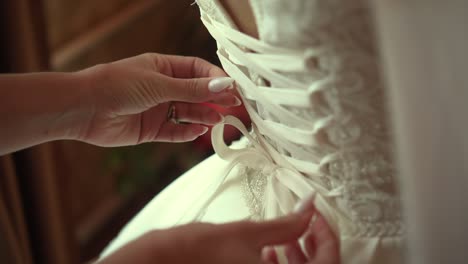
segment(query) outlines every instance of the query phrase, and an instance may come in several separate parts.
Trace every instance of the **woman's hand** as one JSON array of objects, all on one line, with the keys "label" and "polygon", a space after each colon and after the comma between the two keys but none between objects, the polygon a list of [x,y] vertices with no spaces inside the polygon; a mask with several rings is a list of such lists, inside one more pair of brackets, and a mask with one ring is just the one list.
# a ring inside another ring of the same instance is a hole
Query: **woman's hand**
[{"label": "woman's hand", "polygon": [[[316,209],[314,203],[314,195],[308,199],[306,199],[296,208],[296,212],[300,213],[313,212],[315,217],[305,232],[301,236],[303,247],[302,247],[297,239],[282,244],[284,247],[284,252],[289,264],[340,264],[339,241],[323,216]],[[263,251],[262,259],[264,263],[273,264],[279,264],[279,259],[275,250],[271,247],[265,247]]]},{"label": "woman's hand", "polygon": [[[221,69],[201,59],[190,57],[172,56],[156,54],[146,54],[108,64],[99,65],[76,73],[44,73],[0,75],[0,151],[0,155],[52,140],[67,139],[79,140],[102,146],[117,146],[138,144],[143,142],[160,141],[180,142],[193,140],[208,130],[204,125],[211,125],[221,121],[221,117],[215,110],[198,103],[203,102],[212,102],[226,107],[239,105],[240,101],[229,88],[232,81]],[[179,124],[172,120],[184,122]]]},{"label": "woman's hand", "polygon": [[[293,241],[284,245],[285,254],[288,260],[288,264],[340,264],[339,243],[335,235],[322,216],[318,212],[315,221],[310,226],[307,231],[303,234],[302,238],[304,242],[304,252],[298,241]],[[263,253],[263,257],[264,263],[273,264],[278,264],[279,262],[276,251],[270,247],[266,247]]]},{"label": "woman's hand", "polygon": [[[262,222],[258,223],[245,221],[219,225],[200,223],[190,224],[170,229],[152,231],[130,243],[99,262],[101,264],[136,263],[144,264],[148,263],[164,263],[177,264],[181,263],[204,264],[216,263],[231,264],[278,264],[278,258],[272,246],[284,246],[289,264],[339,264],[338,242],[335,236],[320,214],[313,224],[309,226],[312,215],[316,213],[313,202],[309,200],[305,210],[276,220]],[[305,254],[298,243],[300,236],[305,240]]]},{"label": "woman's hand", "polygon": [[[81,73],[89,77],[89,102],[88,109],[92,110],[88,118],[80,121],[77,130],[77,139],[86,142],[102,146],[111,146],[132,145],[147,142],[158,141],[181,142],[194,140],[208,130],[205,125],[212,125],[222,121],[222,116],[210,107],[197,103],[206,102],[213,102],[226,107],[240,105],[240,100],[228,89],[232,83],[232,79],[228,78],[221,69],[199,58],[163,55],[157,54],[145,54],[139,56],[87,69]],[[170,115],[183,123],[173,122]]]}]

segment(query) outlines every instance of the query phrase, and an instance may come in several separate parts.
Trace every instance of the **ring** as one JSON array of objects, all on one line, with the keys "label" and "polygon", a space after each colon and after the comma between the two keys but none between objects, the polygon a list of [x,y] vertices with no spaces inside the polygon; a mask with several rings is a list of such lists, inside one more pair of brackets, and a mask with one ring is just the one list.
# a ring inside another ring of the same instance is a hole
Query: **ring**
[{"label": "ring", "polygon": [[176,108],[174,104],[172,103],[170,103],[170,104],[167,115],[167,121],[170,121],[174,123],[175,124],[179,124],[179,120],[177,118],[176,112]]}]

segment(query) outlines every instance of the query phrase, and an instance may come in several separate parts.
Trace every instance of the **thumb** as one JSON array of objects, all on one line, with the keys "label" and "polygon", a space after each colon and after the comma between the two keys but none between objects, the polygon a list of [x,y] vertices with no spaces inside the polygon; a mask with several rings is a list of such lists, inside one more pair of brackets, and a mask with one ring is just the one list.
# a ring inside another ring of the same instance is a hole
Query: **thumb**
[{"label": "thumb", "polygon": [[232,87],[234,80],[229,77],[220,77],[216,78],[196,78],[188,79],[168,78],[168,83],[164,87],[162,98],[163,101],[180,101],[185,102],[196,103],[205,102],[213,99],[223,91],[231,87]]},{"label": "thumb", "polygon": [[255,236],[254,240],[257,241],[257,246],[262,247],[269,245],[273,245],[282,244],[297,240],[304,234],[309,226],[312,217],[315,212],[307,212],[299,214],[293,214],[285,217],[270,221],[261,223],[256,223],[257,227],[254,227],[251,234]]},{"label": "thumb", "polygon": [[256,248],[260,249],[266,246],[282,244],[297,240],[304,234],[309,226],[309,224],[314,213],[313,211],[307,211],[309,212],[296,213],[273,220],[262,222],[246,222],[229,224],[235,232],[243,237],[248,241],[252,242]]},{"label": "thumb", "polygon": [[273,220],[261,223],[251,223],[252,227],[249,231],[254,236],[253,240],[257,242],[257,246],[262,247],[270,245],[284,244],[290,242],[298,240],[306,231],[309,228],[312,216],[317,213],[314,203],[316,195],[312,194],[298,203],[293,213],[287,216]]}]

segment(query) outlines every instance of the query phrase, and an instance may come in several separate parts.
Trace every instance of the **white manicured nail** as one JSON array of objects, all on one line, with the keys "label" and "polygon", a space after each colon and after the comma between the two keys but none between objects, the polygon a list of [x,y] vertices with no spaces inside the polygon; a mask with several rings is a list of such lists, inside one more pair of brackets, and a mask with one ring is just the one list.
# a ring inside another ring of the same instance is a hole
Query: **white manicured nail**
[{"label": "white manicured nail", "polygon": [[297,213],[302,213],[306,211],[310,210],[316,206],[314,206],[315,196],[315,191],[314,193],[301,200],[295,205],[294,212]]},{"label": "white manicured nail", "polygon": [[237,97],[235,97],[235,101],[234,106],[238,106],[242,105],[242,101]]},{"label": "white manicured nail", "polygon": [[225,121],[225,117],[223,115],[219,114],[220,118],[220,119],[219,123],[223,123]]},{"label": "white manicured nail", "polygon": [[209,82],[208,87],[211,92],[217,93],[223,91],[233,85],[234,79],[233,79],[229,77],[220,77],[214,79]]},{"label": "white manicured nail", "polygon": [[208,127],[206,127],[204,126],[202,131],[200,132],[199,136],[203,135],[209,130]]}]

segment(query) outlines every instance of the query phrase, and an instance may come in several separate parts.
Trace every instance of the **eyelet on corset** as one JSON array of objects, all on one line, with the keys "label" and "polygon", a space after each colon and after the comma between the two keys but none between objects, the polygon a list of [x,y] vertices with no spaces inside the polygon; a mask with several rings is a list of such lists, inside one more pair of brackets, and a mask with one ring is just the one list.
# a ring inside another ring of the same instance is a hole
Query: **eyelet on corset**
[{"label": "eyelet on corset", "polygon": [[322,58],[328,56],[327,51],[323,48],[318,47],[320,48],[311,48],[307,49],[304,53],[304,62],[305,68],[309,70],[312,73],[320,73],[320,75],[324,76],[328,75],[331,71],[331,68],[324,68],[321,62]]},{"label": "eyelet on corset", "polygon": [[322,101],[321,90],[316,87],[315,85],[311,85],[308,89],[308,93],[310,105],[313,107],[318,108],[322,103]]},{"label": "eyelet on corset", "polygon": [[308,56],[310,57],[306,57],[305,62],[304,62],[307,69],[312,70],[317,70],[319,67],[319,60],[316,56],[312,55]]}]

